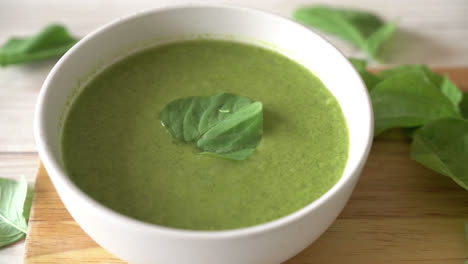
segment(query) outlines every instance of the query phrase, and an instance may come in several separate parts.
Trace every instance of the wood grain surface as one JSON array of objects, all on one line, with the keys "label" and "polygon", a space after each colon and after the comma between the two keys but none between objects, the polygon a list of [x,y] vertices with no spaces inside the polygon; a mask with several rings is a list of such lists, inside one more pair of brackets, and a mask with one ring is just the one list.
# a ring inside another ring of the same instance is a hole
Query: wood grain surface
[{"label": "wood grain surface", "polygon": [[[286,262],[288,264],[299,264],[386,263],[426,263],[462,264],[468,257],[468,244],[465,240],[464,226],[468,219],[468,192],[458,186],[452,180],[429,170],[409,158],[410,142],[399,130],[393,130],[380,136],[375,140],[367,163],[355,190],[348,204],[333,225],[314,243],[298,255]],[[36,191],[26,243],[25,263],[65,263],[69,264],[82,263],[123,263],[99,246],[81,230],[63,206],[44,168],[40,164],[36,184]],[[468,68],[437,69],[445,73],[464,90],[468,92]]]}]

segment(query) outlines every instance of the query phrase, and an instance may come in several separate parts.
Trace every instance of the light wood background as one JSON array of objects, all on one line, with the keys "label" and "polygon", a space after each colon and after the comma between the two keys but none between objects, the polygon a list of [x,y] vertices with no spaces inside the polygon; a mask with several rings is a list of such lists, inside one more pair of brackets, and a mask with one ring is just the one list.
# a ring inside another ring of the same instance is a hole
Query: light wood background
[{"label": "light wood background", "polygon": [[[385,49],[388,64],[423,63],[433,66],[468,66],[468,0],[323,0],[319,1],[303,0],[233,0],[223,2],[258,8],[289,17],[294,9],[299,6],[316,3],[323,3],[338,6],[346,6],[367,9],[376,12],[386,19],[399,19],[400,23],[398,33]],[[0,176],[17,179],[23,174],[32,184],[34,182],[38,159],[33,137],[32,125],[34,104],[42,82],[54,64],[55,59],[28,65],[0,68]],[[67,26],[75,36],[83,36],[101,25],[121,16],[140,10],[171,4],[194,2],[179,0],[82,0],[78,1],[48,0],[37,1],[31,0],[0,0],[0,43],[4,43],[12,35],[31,35],[47,24],[53,22],[61,22]],[[23,263],[24,241],[0,250],[0,264],[12,264]],[[330,37],[328,38],[349,56],[362,56],[358,50],[338,39]],[[198,0],[202,3],[216,3],[221,1],[207,0]]]}]

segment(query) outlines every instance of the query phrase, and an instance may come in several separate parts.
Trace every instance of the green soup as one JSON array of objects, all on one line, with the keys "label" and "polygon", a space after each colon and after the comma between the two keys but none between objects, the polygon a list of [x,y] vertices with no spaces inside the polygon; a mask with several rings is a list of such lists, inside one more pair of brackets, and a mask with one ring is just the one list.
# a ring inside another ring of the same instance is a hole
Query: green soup
[{"label": "green soup", "polygon": [[[216,230],[240,228],[267,222],[292,213],[311,203],[330,189],[342,176],[348,158],[349,140],[347,124],[338,102],[320,80],[304,67],[284,56],[259,47],[226,41],[197,40],[161,46],[137,53],[111,66],[92,80],[75,100],[66,118],[62,135],[63,162],[70,177],[79,188],[100,203],[122,214],[147,222],[175,228],[202,230]],[[264,109],[264,135],[255,153],[248,160],[238,161],[201,155],[195,146],[175,141],[160,123],[159,114],[166,104],[175,99],[191,96],[208,96],[220,92],[232,93],[262,102]]]}]

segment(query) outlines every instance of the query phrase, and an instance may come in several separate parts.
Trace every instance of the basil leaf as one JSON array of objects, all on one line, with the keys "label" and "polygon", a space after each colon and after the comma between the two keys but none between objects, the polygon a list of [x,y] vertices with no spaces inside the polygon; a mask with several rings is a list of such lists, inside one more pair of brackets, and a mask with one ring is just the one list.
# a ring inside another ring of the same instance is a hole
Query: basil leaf
[{"label": "basil leaf", "polygon": [[78,40],[70,36],[66,28],[60,25],[53,24],[46,27],[40,32],[32,37],[22,38],[10,38],[0,49],[0,66],[6,66],[12,64],[16,64],[30,62],[60,56],[70,49]]},{"label": "basil leaf", "polygon": [[400,73],[412,71],[421,71],[426,75],[428,79],[435,87],[439,88],[443,95],[445,95],[452,103],[457,110],[458,106],[462,100],[463,94],[455,84],[453,84],[447,76],[438,74],[431,71],[427,66],[423,65],[402,65],[386,70],[380,72],[377,76],[383,79],[388,78]]},{"label": "basil leaf", "polygon": [[160,118],[163,124],[172,136],[176,139],[188,143],[192,143],[196,142],[197,147],[202,150],[202,154],[207,154],[237,160],[243,160],[251,156],[260,142],[263,131],[263,120],[262,103],[258,102],[253,102],[248,98],[225,93],[219,93],[208,97],[191,97],[174,100],[164,107],[160,114]]},{"label": "basil leaf", "polygon": [[440,118],[449,117],[460,118],[458,111],[454,108],[452,102],[437,88],[436,88],[422,71],[405,71],[391,76],[378,83],[370,92],[374,112],[375,128],[375,136],[388,128],[401,127],[415,127],[423,125],[428,122]]},{"label": "basil leaf", "polygon": [[385,43],[392,37],[396,30],[397,26],[397,22],[389,22],[391,23],[384,24],[367,39],[366,48],[362,48],[367,51],[371,57],[377,60],[378,60],[378,56],[380,49],[383,45]]},{"label": "basil leaf", "polygon": [[422,126],[418,126],[416,127],[408,127],[403,129],[404,134],[408,137],[408,138],[413,139],[415,134],[416,134],[421,127]]},{"label": "basil leaf", "polygon": [[297,9],[293,15],[296,20],[305,24],[316,28],[324,32],[334,34],[350,42],[368,53],[372,58],[377,59],[380,48],[394,33],[396,29],[396,23],[393,22],[385,24],[379,17],[369,12],[351,9],[332,8],[323,6],[312,6]]},{"label": "basil leaf", "polygon": [[[387,69],[381,71],[377,74],[380,78],[385,79],[401,73],[412,71],[422,71],[426,74],[430,72],[431,72],[427,66],[423,65],[400,65],[395,67]],[[431,82],[437,82],[437,86],[439,84],[438,79],[434,80],[431,79]],[[428,75],[428,78],[433,76],[432,75]]]},{"label": "basil leaf", "polygon": [[460,112],[465,119],[468,119],[468,92],[464,92],[462,96],[462,99],[459,106],[460,108]]},{"label": "basil leaf", "polygon": [[460,186],[468,190],[468,120],[448,118],[436,120],[427,124],[418,131],[415,136],[411,146],[411,157],[415,160],[427,167],[451,178]]},{"label": "basil leaf", "polygon": [[457,110],[461,102],[463,97],[463,93],[448,77],[444,75],[442,78],[442,82],[439,86],[443,94],[453,103]]},{"label": "basil leaf", "polygon": [[27,231],[27,221],[29,217],[29,212],[31,205],[31,199],[27,199],[28,195],[28,186],[24,177],[18,182],[8,179],[0,179],[0,247],[6,246],[19,240],[24,237]]},{"label": "basil leaf", "polygon": [[260,141],[263,130],[262,105],[260,102],[256,102],[243,107],[225,119],[221,122],[219,122],[205,133],[197,142],[197,146],[205,152],[221,155],[234,159],[243,159],[242,157],[251,155]]},{"label": "basil leaf", "polygon": [[370,91],[382,80],[379,78],[375,75],[367,71],[361,71],[359,72],[365,84],[369,91]]},{"label": "basil leaf", "polygon": [[366,70],[367,66],[367,61],[359,59],[351,58],[350,57],[350,61],[359,73],[369,91],[378,83],[382,80],[380,78]]},{"label": "basil leaf", "polygon": [[468,242],[468,221],[465,225],[465,237]]},{"label": "basil leaf", "polygon": [[356,69],[358,71],[366,70],[368,64],[366,60],[359,59],[355,58],[348,58],[349,60],[353,65]]},{"label": "basil leaf", "polygon": [[455,84],[446,76],[434,73],[426,65],[403,65],[382,71],[376,75],[366,71],[367,64],[364,60],[350,59],[366,83],[370,92],[374,113],[376,135],[389,128],[396,127],[403,127],[406,135],[413,139],[411,157],[423,165],[451,178],[461,186],[468,190],[468,121],[461,118],[468,118],[468,93],[461,92]]}]

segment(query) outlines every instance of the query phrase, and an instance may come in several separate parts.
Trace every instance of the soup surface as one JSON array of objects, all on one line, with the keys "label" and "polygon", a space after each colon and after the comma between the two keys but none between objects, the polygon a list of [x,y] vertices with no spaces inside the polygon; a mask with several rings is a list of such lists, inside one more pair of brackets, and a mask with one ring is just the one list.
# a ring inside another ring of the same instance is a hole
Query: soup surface
[{"label": "soup surface", "polygon": [[[66,118],[62,135],[62,155],[67,172],[75,184],[98,202],[122,214],[147,222],[170,227],[197,230],[216,230],[240,228],[267,222],[297,211],[318,198],[331,188],[342,176],[348,158],[349,140],[347,124],[338,102],[320,80],[304,67],[284,56],[263,48],[234,42],[210,40],[197,40],[165,45],[140,52],[112,65],[93,79],[75,100]],[[247,97],[263,103],[264,133],[256,152],[247,160],[237,161],[202,155],[194,145],[175,141],[161,124],[159,114],[166,104],[176,99],[191,96],[209,96],[220,91]]]}]

